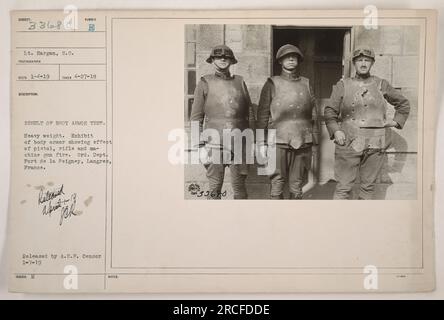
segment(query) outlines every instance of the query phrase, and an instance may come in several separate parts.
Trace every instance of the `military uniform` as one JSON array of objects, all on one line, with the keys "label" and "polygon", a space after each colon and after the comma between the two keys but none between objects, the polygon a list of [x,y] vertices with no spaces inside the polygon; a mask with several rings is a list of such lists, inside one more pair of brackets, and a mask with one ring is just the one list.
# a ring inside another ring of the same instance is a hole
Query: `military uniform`
[{"label": "military uniform", "polygon": [[[302,186],[308,181],[308,173],[311,166],[313,135],[316,124],[313,120],[313,113],[315,105],[315,100],[307,78],[301,77],[295,72],[289,72],[283,68],[281,75],[269,78],[262,89],[257,114],[257,129],[276,129],[276,171],[270,176],[271,184],[271,199],[283,199],[283,189],[286,181],[288,182],[291,199],[302,199]],[[285,52],[296,52],[299,56],[299,62],[303,57],[301,52],[295,46],[287,45],[281,48],[277,55],[278,60],[284,56]],[[266,141],[258,141],[258,144],[262,144]]]},{"label": "military uniform", "polygon": [[[209,181],[209,190],[211,199],[220,199],[221,190],[223,185],[226,163],[224,156],[228,151],[233,161],[233,145],[229,151],[223,149],[223,131],[227,129],[231,130],[238,129],[243,130],[249,127],[249,113],[251,102],[246,85],[242,77],[237,75],[231,75],[229,71],[224,73],[216,71],[215,74],[202,76],[195,90],[190,120],[199,122],[204,129],[212,129],[218,131],[221,141],[213,141],[209,140],[205,141],[206,147],[210,150],[209,154],[212,159],[211,163],[204,164],[207,171],[207,177]],[[247,193],[245,185],[245,181],[248,171],[247,165],[245,162],[245,143],[243,146],[243,155],[241,164],[230,164],[231,177],[231,181],[235,199],[243,199],[247,198]],[[221,49],[221,54],[231,54],[233,61],[237,62],[229,48],[225,46],[218,46],[213,49],[212,54],[206,61],[210,63],[213,56],[218,54],[218,49]]]},{"label": "military uniform", "polygon": [[[372,199],[376,180],[384,163],[385,151],[390,146],[390,128],[385,128],[387,105],[387,101],[395,107],[394,120],[398,129],[402,128],[407,119],[410,109],[409,101],[398,91],[393,88],[387,81],[371,75],[361,76],[357,74],[354,78],[341,79],[333,88],[330,103],[324,110],[325,122],[331,138],[333,140],[335,132],[339,130],[345,132],[345,145],[335,145],[335,176],[337,183],[334,199],[348,199],[356,179],[359,175],[360,183],[359,199]],[[369,56],[374,58],[374,53],[369,50]]]}]

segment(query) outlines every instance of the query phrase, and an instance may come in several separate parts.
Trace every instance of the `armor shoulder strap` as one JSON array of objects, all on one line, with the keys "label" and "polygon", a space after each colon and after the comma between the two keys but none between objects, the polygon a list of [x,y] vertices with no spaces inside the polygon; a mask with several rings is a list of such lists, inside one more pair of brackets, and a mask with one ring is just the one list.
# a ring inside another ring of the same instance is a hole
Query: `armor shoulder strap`
[{"label": "armor shoulder strap", "polygon": [[352,78],[346,77],[348,78],[343,78],[338,81],[339,82],[341,82],[345,85],[343,86],[350,84],[351,84],[352,80],[353,82]]},{"label": "armor shoulder strap", "polygon": [[280,76],[273,76],[269,78],[268,78],[273,84],[275,88],[283,81]]},{"label": "armor shoulder strap", "polygon": [[308,88],[307,89],[310,93],[310,83],[308,78],[301,76],[300,75],[301,82],[305,84],[304,85]]},{"label": "armor shoulder strap", "polygon": [[382,91],[382,84],[383,80],[381,79],[379,79],[378,84],[378,89],[381,93]]},{"label": "armor shoulder strap", "polygon": [[375,82],[377,87],[379,91],[382,91],[382,82],[385,80],[376,76],[373,75],[371,76],[374,81]]},{"label": "armor shoulder strap", "polygon": [[209,75],[205,75],[201,77],[201,80],[207,83],[209,83],[213,81],[215,77],[216,76],[212,75],[208,74]]},{"label": "armor shoulder strap", "polygon": [[241,83],[244,81],[243,77],[239,75],[233,75],[233,78],[237,81]]},{"label": "armor shoulder strap", "polygon": [[300,77],[301,81],[303,81],[303,82],[308,84],[309,83],[309,79],[305,77],[301,76]]},{"label": "armor shoulder strap", "polygon": [[248,94],[248,89],[243,77],[239,75],[235,75],[233,76],[235,81],[236,85],[237,86],[241,89],[243,94],[246,99],[250,99],[249,92]]},{"label": "armor shoulder strap", "polygon": [[275,79],[274,75],[273,77],[268,77],[266,81],[264,86],[269,82],[271,85],[272,90],[271,97],[272,98],[274,98],[276,90],[276,85],[274,81],[274,77]]},{"label": "armor shoulder strap", "polygon": [[208,92],[207,92],[209,95],[211,86],[210,84],[215,80],[215,76],[213,75],[207,74],[209,75],[205,75],[201,77],[201,81],[202,81],[207,84],[207,88]]},{"label": "armor shoulder strap", "polygon": [[279,81],[280,80],[280,76],[273,76],[268,78],[270,79],[270,80],[274,82]]},{"label": "armor shoulder strap", "polygon": [[348,87],[350,86],[353,80],[351,78],[347,77],[348,78],[343,78],[338,81],[339,82],[337,83],[342,82],[344,90],[343,94],[344,98],[346,96]]},{"label": "armor shoulder strap", "polygon": [[202,78],[205,78],[207,80],[212,80],[216,78],[217,77],[213,74],[205,74],[207,75],[203,75]]},{"label": "armor shoulder strap", "polygon": [[[235,83],[235,87],[240,88],[241,88],[243,92],[244,90],[244,80],[242,76],[238,75],[233,75],[234,83]],[[245,92],[244,93],[245,95]]]}]

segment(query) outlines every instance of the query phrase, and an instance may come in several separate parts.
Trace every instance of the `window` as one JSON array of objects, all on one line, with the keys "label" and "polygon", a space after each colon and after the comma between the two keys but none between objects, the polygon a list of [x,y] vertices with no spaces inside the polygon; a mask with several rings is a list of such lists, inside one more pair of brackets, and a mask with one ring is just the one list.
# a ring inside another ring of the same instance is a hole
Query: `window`
[{"label": "window", "polygon": [[185,76],[184,109],[185,113],[184,116],[185,122],[185,126],[188,127],[191,113],[191,107],[193,103],[194,93],[196,86],[196,43],[197,25],[187,25],[185,28],[185,64],[184,68],[185,72],[184,78]]}]

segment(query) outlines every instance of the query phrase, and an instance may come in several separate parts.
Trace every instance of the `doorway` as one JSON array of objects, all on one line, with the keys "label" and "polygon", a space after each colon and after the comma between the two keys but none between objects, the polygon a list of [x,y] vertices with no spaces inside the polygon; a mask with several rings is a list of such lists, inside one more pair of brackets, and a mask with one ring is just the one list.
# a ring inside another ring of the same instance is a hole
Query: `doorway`
[{"label": "doorway", "polygon": [[281,69],[279,64],[275,58],[277,50],[283,45],[288,43],[295,45],[301,50],[305,57],[304,61],[299,68],[301,75],[309,78],[311,84],[317,99],[329,99],[332,86],[343,76],[349,76],[350,69],[348,57],[350,53],[351,43],[351,28],[309,28],[291,27],[275,26],[273,29],[273,65],[272,75],[278,75]]}]

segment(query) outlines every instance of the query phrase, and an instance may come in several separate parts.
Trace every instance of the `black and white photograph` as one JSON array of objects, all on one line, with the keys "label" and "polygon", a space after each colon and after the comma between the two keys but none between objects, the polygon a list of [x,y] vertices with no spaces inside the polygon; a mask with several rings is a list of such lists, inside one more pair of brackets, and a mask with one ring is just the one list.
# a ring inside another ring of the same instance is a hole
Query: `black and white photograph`
[{"label": "black and white photograph", "polygon": [[[435,231],[440,225],[434,221],[435,193],[440,194],[435,179],[435,150],[440,147],[437,105],[438,47],[438,12],[434,10],[383,10],[370,5],[356,10],[135,10],[81,10],[70,5],[64,10],[13,10],[10,14],[10,72],[7,80],[10,85],[10,181],[8,203],[8,253],[7,290],[19,294],[59,293],[218,294],[300,294],[429,293],[437,286],[435,270],[443,269],[435,258]],[[171,315],[190,315],[189,310],[178,304]]]},{"label": "black and white photograph", "polygon": [[215,199],[374,200],[416,200],[417,178],[418,124],[417,120],[420,36],[420,28],[416,26],[370,26],[360,25],[337,27],[282,25],[223,25],[198,24],[185,26],[184,125],[189,138],[186,151],[191,160],[185,167],[185,199]]}]

